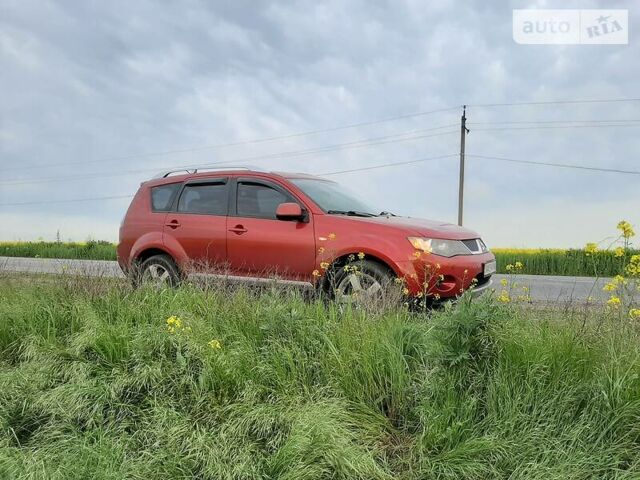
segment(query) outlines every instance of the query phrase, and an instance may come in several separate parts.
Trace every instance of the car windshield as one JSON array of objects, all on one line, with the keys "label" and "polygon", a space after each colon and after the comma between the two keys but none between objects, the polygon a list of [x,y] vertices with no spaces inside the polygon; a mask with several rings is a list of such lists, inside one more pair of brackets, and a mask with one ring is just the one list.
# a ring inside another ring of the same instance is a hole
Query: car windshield
[{"label": "car windshield", "polygon": [[328,213],[368,216],[377,216],[380,211],[373,206],[359,199],[354,195],[347,191],[345,187],[335,182],[319,179],[298,178],[289,180],[298,187],[321,208]]}]

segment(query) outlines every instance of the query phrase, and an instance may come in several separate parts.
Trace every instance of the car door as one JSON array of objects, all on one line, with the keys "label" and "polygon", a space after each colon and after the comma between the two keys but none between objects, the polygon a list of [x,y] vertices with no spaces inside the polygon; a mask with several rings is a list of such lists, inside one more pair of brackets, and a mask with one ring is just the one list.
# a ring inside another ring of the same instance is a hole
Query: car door
[{"label": "car door", "polygon": [[194,268],[207,271],[222,269],[225,265],[227,258],[227,219],[229,199],[229,182],[227,177],[192,180],[185,183],[173,210],[167,214],[164,227],[165,242],[177,242],[187,255]]},{"label": "car door", "polygon": [[304,221],[290,220],[277,220],[275,213],[279,204],[287,202],[296,202],[306,209],[303,203],[279,184],[266,180],[248,177],[239,177],[233,184],[227,236],[228,262],[231,271],[239,275],[264,278],[274,276],[286,279],[308,281],[314,268],[315,256],[315,240],[313,222],[310,214]]}]

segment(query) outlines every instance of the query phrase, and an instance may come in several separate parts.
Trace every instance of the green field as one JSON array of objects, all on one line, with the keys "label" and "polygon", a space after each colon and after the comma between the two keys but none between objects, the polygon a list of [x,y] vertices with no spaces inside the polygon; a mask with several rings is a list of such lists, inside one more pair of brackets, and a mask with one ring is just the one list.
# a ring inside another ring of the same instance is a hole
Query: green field
[{"label": "green field", "polygon": [[[507,265],[520,261],[525,267],[518,273],[544,275],[595,276],[596,270],[599,276],[610,277],[621,273],[622,258],[617,258],[612,251],[600,251],[593,255],[586,255],[583,250],[540,249],[498,249],[493,250],[497,258],[498,273],[508,273],[506,269]],[[104,241],[90,241],[86,242],[0,242],[0,256],[77,259],[116,260],[115,245]],[[639,251],[628,251],[627,257]]]},{"label": "green field", "polygon": [[49,242],[40,241],[36,242],[0,242],[0,256],[42,258],[79,259],[102,260],[116,260],[116,245],[109,242],[103,241],[71,242]]},{"label": "green field", "polygon": [[557,249],[498,249],[493,250],[496,257],[499,273],[507,273],[507,265],[520,261],[524,265],[520,273],[538,275],[590,276],[611,277],[622,273],[624,262],[632,255],[640,253],[631,249],[626,253],[626,257],[617,257],[613,251],[599,251],[593,254],[587,254],[584,250],[574,249],[565,250]]},{"label": "green field", "polygon": [[307,303],[291,292],[205,291],[188,286],[168,291],[133,290],[115,281],[110,285],[67,277],[37,279],[4,275],[0,284],[0,479],[158,479],[181,478],[218,479],[493,479],[640,478],[640,332],[638,326],[604,312],[581,313],[520,310],[494,304],[489,298],[424,315],[398,311],[378,314],[338,310],[320,303]]}]

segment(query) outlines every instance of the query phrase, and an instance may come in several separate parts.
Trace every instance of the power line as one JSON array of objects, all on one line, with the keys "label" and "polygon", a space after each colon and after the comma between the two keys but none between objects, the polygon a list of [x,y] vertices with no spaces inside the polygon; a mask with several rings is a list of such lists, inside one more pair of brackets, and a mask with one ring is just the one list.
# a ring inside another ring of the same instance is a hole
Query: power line
[{"label": "power line", "polygon": [[523,124],[584,124],[617,123],[636,122],[640,122],[640,119],[622,119],[600,120],[544,120],[522,121],[500,121],[478,122],[476,121],[467,123],[470,125],[500,125]]},{"label": "power line", "polygon": [[[417,163],[441,159],[458,155],[456,154],[450,154],[448,155],[444,155],[401,162],[383,164],[347,170],[329,172],[318,174],[321,175],[328,176],[346,173],[365,171],[389,167],[412,164]],[[44,204],[71,203],[97,201],[130,198],[134,195],[119,195],[117,196],[92,197],[63,200],[43,201],[23,202],[0,204],[0,207],[11,206],[38,205]]]},{"label": "power line", "polygon": [[328,176],[355,172],[359,172],[377,169],[418,163],[435,160],[456,156],[458,154],[448,154],[439,156],[424,158],[408,161],[399,162],[382,164],[346,170],[328,172],[319,174],[318,175]]},{"label": "power line", "polygon": [[467,104],[467,107],[480,108],[515,106],[528,106],[551,105],[587,104],[600,103],[610,103],[633,102],[640,101],[640,98],[619,98],[615,99],[598,99],[576,100],[564,100],[546,101],[524,102],[493,103],[477,104]]},{"label": "power line", "polygon": [[[118,161],[169,155],[181,153],[187,153],[204,150],[224,148],[243,145],[248,145],[332,132],[354,128],[374,125],[398,120],[447,112],[459,109],[459,105],[444,108],[399,115],[380,119],[355,123],[276,136],[225,143],[183,148],[139,154],[126,155],[115,157],[110,157],[98,160],[67,162],[12,167],[0,169],[0,171],[23,170],[64,166],[82,165],[102,163],[109,163]],[[529,102],[492,103],[480,104],[467,104],[467,106],[478,108],[513,106],[560,105],[600,103],[639,102],[640,98],[618,98],[612,99],[564,100]]]},{"label": "power line", "polygon": [[16,206],[37,205],[48,204],[71,203],[81,202],[100,201],[118,199],[130,198],[134,196],[133,194],[129,195],[121,195],[113,196],[93,197],[81,198],[62,200],[55,200],[22,202],[12,203],[0,204],[0,207],[9,206]]},{"label": "power line", "polygon": [[595,171],[612,173],[636,175],[640,175],[640,171],[623,170],[619,169],[585,166],[580,165],[533,161],[500,157],[472,154],[467,154],[467,156],[478,158],[508,162],[522,164],[537,165],[573,169],[577,169],[591,171]]},{"label": "power line", "polygon": [[[264,155],[245,157],[237,159],[210,163],[205,166],[221,165],[268,159],[297,157],[338,150],[360,148],[385,144],[417,140],[456,133],[456,131],[448,131],[425,135],[416,135],[416,133],[426,132],[453,127],[455,123],[431,128],[410,131],[402,133],[369,138],[355,141],[300,150],[281,152]],[[163,168],[156,166],[156,167],[124,171],[96,173],[70,176],[64,176],[10,180],[0,182],[0,185],[20,185],[38,183],[61,182],[99,178],[109,178],[149,172],[155,172]],[[170,166],[164,168],[189,168],[202,167],[202,164],[192,164],[188,165]]]},{"label": "power line", "polygon": [[[466,156],[469,157],[500,161],[520,164],[524,164],[545,166],[592,171],[623,174],[640,175],[640,171],[633,171],[617,169],[584,166],[572,164],[567,164],[533,161],[501,157],[471,154],[467,153]],[[319,175],[328,176],[365,171],[383,168],[406,165],[441,159],[457,156],[459,154],[451,154],[424,158],[407,161],[382,164],[352,169],[320,173]],[[85,202],[118,199],[130,198],[134,195],[120,195],[116,196],[96,197],[81,198],[65,200],[55,200],[26,202],[10,203],[0,204],[0,207],[33,205]]]},{"label": "power line", "polygon": [[1,169],[0,171],[33,169],[63,166],[82,165],[98,163],[109,163],[118,161],[169,155],[181,153],[189,153],[198,151],[231,147],[235,146],[256,144],[319,134],[332,132],[354,128],[375,125],[403,119],[412,118],[456,110],[460,107],[454,106],[434,110],[417,112],[374,120],[355,123],[321,129],[312,130],[284,135],[238,141],[234,142],[191,147],[140,154],[127,155],[96,160],[34,165],[8,168]]},{"label": "power line", "polygon": [[560,125],[546,126],[542,125],[534,126],[502,127],[475,128],[472,130],[476,132],[481,131],[498,131],[521,130],[535,130],[558,129],[590,128],[626,127],[639,127],[640,124],[636,123],[632,124],[623,124],[606,124],[584,125]]}]

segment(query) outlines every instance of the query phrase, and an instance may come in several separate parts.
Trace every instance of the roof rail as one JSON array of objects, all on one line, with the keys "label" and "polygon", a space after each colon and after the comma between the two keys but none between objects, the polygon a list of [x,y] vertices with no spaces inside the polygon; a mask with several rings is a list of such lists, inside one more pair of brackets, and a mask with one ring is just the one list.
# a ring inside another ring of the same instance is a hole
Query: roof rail
[{"label": "roof rail", "polygon": [[163,171],[155,175],[152,179],[156,179],[165,178],[170,176],[174,174],[192,174],[211,171],[223,171],[242,170],[263,171],[260,169],[255,167],[249,166],[235,166],[231,165],[227,166],[208,166],[204,165],[206,166],[180,168]]}]

